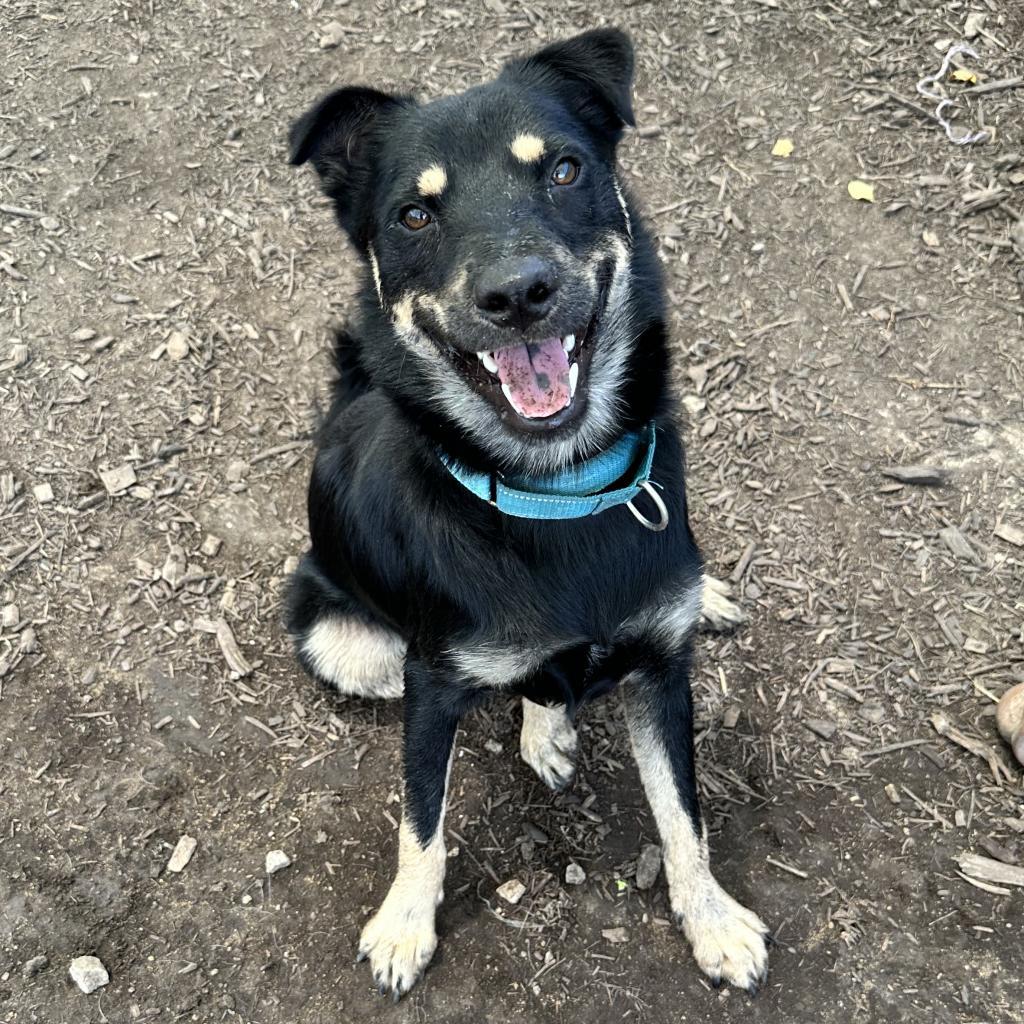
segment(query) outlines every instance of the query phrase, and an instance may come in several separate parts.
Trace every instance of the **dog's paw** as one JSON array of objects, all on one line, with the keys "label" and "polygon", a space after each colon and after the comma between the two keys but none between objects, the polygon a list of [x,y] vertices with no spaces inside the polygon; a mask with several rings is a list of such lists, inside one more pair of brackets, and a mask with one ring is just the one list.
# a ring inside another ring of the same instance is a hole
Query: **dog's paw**
[{"label": "dog's paw", "polygon": [[523,759],[549,788],[556,791],[563,789],[569,785],[575,773],[575,758],[577,747],[577,734],[562,707],[549,708],[523,700],[523,725],[521,734],[520,751]]},{"label": "dog's paw", "polygon": [[705,574],[701,610],[701,625],[706,629],[718,632],[729,631],[744,623],[747,619],[747,615],[740,605],[731,599],[731,589],[728,584]]},{"label": "dog's paw", "polygon": [[687,900],[687,908],[675,911],[677,922],[690,942],[696,962],[716,988],[724,981],[746,990],[753,997],[766,980],[768,971],[768,930],[757,915],[741,905],[710,879],[699,898]]},{"label": "dog's paw", "polygon": [[389,897],[364,928],[360,938],[357,962],[368,959],[374,980],[381,995],[391,995],[395,1003],[417,983],[432,958],[437,945],[433,908],[427,912],[421,907],[403,905]]}]

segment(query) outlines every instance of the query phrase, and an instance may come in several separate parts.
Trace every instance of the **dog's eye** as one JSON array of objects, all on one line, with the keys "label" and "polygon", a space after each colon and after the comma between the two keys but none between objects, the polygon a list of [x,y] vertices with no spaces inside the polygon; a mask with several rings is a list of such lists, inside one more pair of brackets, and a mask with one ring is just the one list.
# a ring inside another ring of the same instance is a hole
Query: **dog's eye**
[{"label": "dog's eye", "polygon": [[419,207],[413,206],[409,206],[402,211],[400,218],[403,225],[411,231],[417,231],[425,227],[431,222],[432,218],[428,212]]},{"label": "dog's eye", "polygon": [[564,186],[570,185],[577,179],[580,169],[579,163],[569,157],[560,161],[556,166],[552,174],[552,182],[557,185]]}]

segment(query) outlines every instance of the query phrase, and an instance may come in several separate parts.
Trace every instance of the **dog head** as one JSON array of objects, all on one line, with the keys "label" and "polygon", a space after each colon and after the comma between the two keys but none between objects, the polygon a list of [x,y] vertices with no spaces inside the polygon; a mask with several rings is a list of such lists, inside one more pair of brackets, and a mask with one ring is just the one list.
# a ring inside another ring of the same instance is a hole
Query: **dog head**
[{"label": "dog head", "polygon": [[[365,88],[343,88],[326,96],[291,127],[291,163],[312,162],[347,234],[368,263],[373,285],[361,358],[376,383],[426,420],[453,425],[468,442],[500,463],[550,469],[609,442],[637,414],[638,348],[660,316],[660,290],[653,255],[617,178],[615,152],[624,127],[632,124],[633,51],[627,36],[615,30],[595,30],[509,63],[495,81],[426,104]],[[659,332],[649,369],[659,383],[664,375]]]}]

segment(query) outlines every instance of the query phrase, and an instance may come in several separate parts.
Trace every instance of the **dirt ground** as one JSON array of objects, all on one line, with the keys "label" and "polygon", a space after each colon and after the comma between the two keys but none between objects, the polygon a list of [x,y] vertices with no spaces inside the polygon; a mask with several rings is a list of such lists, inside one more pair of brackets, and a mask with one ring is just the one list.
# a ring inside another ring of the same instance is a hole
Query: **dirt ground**
[{"label": "dirt ground", "polygon": [[[700,0],[621,3],[613,15],[638,44],[638,128],[624,143],[621,161],[659,236],[672,296],[680,395],[689,413],[691,515],[713,572],[732,583],[749,619],[737,632],[703,636],[696,682],[701,780],[719,877],[775,930],[771,980],[758,1000],[708,987],[669,922],[665,886],[636,888],[636,855],[655,838],[614,698],[585,711],[580,774],[570,792],[553,797],[518,758],[517,708],[497,699],[460,732],[447,829],[451,854],[438,957],[423,982],[397,1008],[382,1002],[353,956],[360,927],[391,881],[399,806],[400,708],[327,696],[298,672],[279,623],[282,580],[305,543],[304,497],[315,405],[329,377],[324,346],[353,289],[353,263],[308,172],[285,165],[286,125],[331,83],[363,82],[436,94],[488,77],[506,57],[603,21],[611,6],[574,2],[219,2],[5,0],[0,15],[0,953],[0,1021],[20,1024],[165,1021],[313,1024],[384,1019],[398,1022],[701,1021],[1021,1021],[1024,889],[969,880],[957,861],[966,852],[1024,865],[1023,776],[994,729],[994,700],[1024,674],[1024,144],[1023,89],[1024,15],[1012,0]],[[972,9],[987,15],[969,66],[993,89],[963,100],[956,126],[995,129],[987,144],[959,148],[944,137],[914,85],[935,70]],[[86,953],[102,959],[110,984],[86,996],[68,978],[69,961]],[[883,470],[922,462],[942,470],[941,486],[906,485]],[[199,844],[182,873],[165,869],[182,834]],[[514,908],[494,892],[511,877],[528,887]],[[293,864],[268,878],[264,856],[279,848]],[[849,197],[850,179],[875,185],[874,204]],[[563,881],[570,861],[587,872],[580,886]],[[789,158],[771,155],[777,139],[793,141]]]}]

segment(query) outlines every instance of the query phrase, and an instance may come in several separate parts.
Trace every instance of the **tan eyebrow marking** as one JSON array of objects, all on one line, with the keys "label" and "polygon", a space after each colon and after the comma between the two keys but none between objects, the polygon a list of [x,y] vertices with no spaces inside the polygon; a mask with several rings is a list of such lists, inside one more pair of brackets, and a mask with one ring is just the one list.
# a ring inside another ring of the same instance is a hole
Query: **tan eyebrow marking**
[{"label": "tan eyebrow marking", "polygon": [[438,196],[443,192],[447,184],[447,175],[443,167],[438,164],[433,164],[421,172],[418,179],[418,189],[423,196]]},{"label": "tan eyebrow marking", "polygon": [[524,163],[532,163],[538,160],[544,155],[545,149],[544,141],[537,136],[529,133],[520,133],[513,140],[510,145],[511,152],[517,159]]}]

